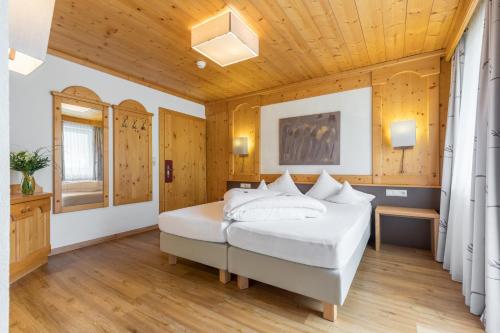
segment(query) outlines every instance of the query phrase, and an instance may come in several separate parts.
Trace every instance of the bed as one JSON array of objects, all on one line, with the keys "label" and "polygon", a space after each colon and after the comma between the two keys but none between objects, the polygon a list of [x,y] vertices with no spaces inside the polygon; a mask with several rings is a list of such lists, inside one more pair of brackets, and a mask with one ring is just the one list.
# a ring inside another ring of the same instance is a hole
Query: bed
[{"label": "bed", "polygon": [[336,319],[337,305],[343,304],[362,257],[370,235],[372,209],[370,203],[351,205],[330,203],[323,201],[328,211],[323,217],[306,221],[268,221],[244,223],[234,222],[228,229],[228,270],[238,275],[238,288],[243,289],[247,288],[249,278],[322,301],[324,306],[323,317],[332,321]]},{"label": "bed", "polygon": [[227,255],[228,251],[227,236],[226,230],[230,223],[223,218],[223,210],[224,202],[220,201],[176,210],[162,213],[159,216],[160,242],[160,249],[168,254],[169,264],[175,264],[177,257],[183,258],[204,264],[219,269],[219,280],[223,283],[229,282],[230,278],[230,274],[227,268]]},{"label": "bed", "polygon": [[370,203],[354,204],[337,204],[321,201],[327,208],[326,214],[319,218],[301,220],[238,222],[225,221],[223,215],[224,202],[216,202],[182,209],[161,214],[159,220],[161,250],[169,254],[169,263],[175,264],[177,256],[218,268],[220,281],[226,284],[230,279],[230,273],[237,274],[238,288],[243,289],[248,288],[250,278],[255,280],[323,301],[323,317],[331,322],[335,320],[338,306],[343,304],[362,257],[370,235],[372,207]]}]

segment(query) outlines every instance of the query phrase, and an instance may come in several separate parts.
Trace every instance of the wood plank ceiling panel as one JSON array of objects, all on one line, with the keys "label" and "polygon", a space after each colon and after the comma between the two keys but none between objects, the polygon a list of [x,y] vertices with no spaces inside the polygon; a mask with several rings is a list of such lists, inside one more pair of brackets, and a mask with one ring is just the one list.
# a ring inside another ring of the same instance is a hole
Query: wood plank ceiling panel
[{"label": "wood plank ceiling panel", "polygon": [[[57,0],[55,9],[49,47],[53,53],[106,69],[132,79],[199,101],[211,101],[306,80],[403,57],[444,48],[458,7],[461,0],[265,0],[258,1],[244,0],[235,1],[227,0],[89,0],[83,1]],[[190,30],[192,26],[228,8],[234,8],[260,37],[260,56],[246,61],[225,67],[220,67],[190,48]],[[202,71],[194,63],[200,59],[207,60],[207,67]]]}]

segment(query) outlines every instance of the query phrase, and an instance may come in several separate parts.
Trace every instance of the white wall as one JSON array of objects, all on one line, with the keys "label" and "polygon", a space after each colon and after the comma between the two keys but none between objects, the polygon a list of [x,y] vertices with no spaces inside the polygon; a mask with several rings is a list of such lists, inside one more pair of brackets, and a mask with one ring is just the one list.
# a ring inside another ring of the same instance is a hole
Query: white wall
[{"label": "white wall", "polygon": [[[371,141],[372,123],[371,87],[364,88],[275,104],[264,106],[261,110],[261,173],[280,173],[287,169],[292,173],[317,174],[324,169],[333,174],[370,175],[372,171],[372,145]],[[341,124],[340,129],[340,165],[297,166],[287,165],[279,166],[279,119],[283,118],[329,112],[340,111]]]},{"label": "white wall", "polygon": [[[42,146],[52,148],[52,90],[60,91],[69,86],[77,85],[89,88],[96,92],[103,101],[113,104],[117,104],[126,99],[134,99],[142,103],[148,111],[154,113],[153,124],[153,200],[149,202],[112,207],[113,190],[112,145],[112,125],[110,116],[109,132],[110,142],[109,159],[110,163],[109,186],[110,207],[69,213],[51,215],[51,246],[55,248],[129,230],[156,224],[159,204],[158,183],[158,106],[204,118],[204,106],[119,78],[49,55],[44,64],[27,77],[12,72],[10,79],[10,130],[11,150],[35,149]],[[52,167],[36,172],[35,179],[47,192],[52,192]],[[11,176],[11,183],[20,183],[20,175],[13,172]]]},{"label": "white wall", "polygon": [[8,155],[9,149],[9,102],[8,98],[9,94],[9,77],[7,56],[8,44],[7,19],[7,0],[0,0],[0,332],[8,332],[9,322],[9,280],[10,242],[10,193],[8,177],[9,173],[9,159]]}]

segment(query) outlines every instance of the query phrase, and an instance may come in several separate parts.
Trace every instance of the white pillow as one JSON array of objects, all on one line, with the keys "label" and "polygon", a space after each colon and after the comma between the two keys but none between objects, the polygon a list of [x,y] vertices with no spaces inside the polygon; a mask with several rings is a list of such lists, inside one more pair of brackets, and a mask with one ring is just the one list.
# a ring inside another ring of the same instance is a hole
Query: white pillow
[{"label": "white pillow", "polygon": [[259,190],[268,190],[268,188],[264,180],[261,180],[261,181],[258,187],[256,188]]},{"label": "white pillow", "polygon": [[286,170],[280,177],[273,182],[268,185],[267,188],[272,191],[281,192],[291,194],[302,194],[295,184],[288,170]]},{"label": "white pillow", "polygon": [[316,199],[323,200],[328,197],[331,196],[341,190],[342,184],[337,181],[332,177],[324,170],[323,170],[313,187],[305,194]]},{"label": "white pillow", "polygon": [[368,202],[372,201],[376,196],[353,189],[351,185],[346,181],[345,181],[340,191],[326,198],[325,200],[335,203],[348,204],[354,204],[359,203]]}]

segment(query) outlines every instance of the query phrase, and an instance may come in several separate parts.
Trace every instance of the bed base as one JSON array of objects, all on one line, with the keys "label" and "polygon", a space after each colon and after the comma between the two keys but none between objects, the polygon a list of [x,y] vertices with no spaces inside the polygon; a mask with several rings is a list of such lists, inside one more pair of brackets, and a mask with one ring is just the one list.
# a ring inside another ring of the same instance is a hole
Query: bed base
[{"label": "bed base", "polygon": [[168,263],[174,266],[177,262],[177,257],[183,258],[204,264],[208,266],[214,267],[219,269],[219,282],[226,284],[231,280],[231,275],[227,268],[227,251],[228,245],[225,243],[218,243],[196,240],[161,232],[160,235],[160,250],[168,254]]},{"label": "bed base", "polygon": [[323,302],[323,318],[330,321],[335,321],[337,317],[337,308],[344,302],[361,260],[370,235],[370,226],[366,227],[362,239],[355,251],[346,265],[339,269],[330,269],[305,265],[264,255],[230,246],[228,250],[228,267],[230,272],[238,275],[237,280],[238,288],[245,289],[249,287],[249,278],[280,288],[319,300]]}]

